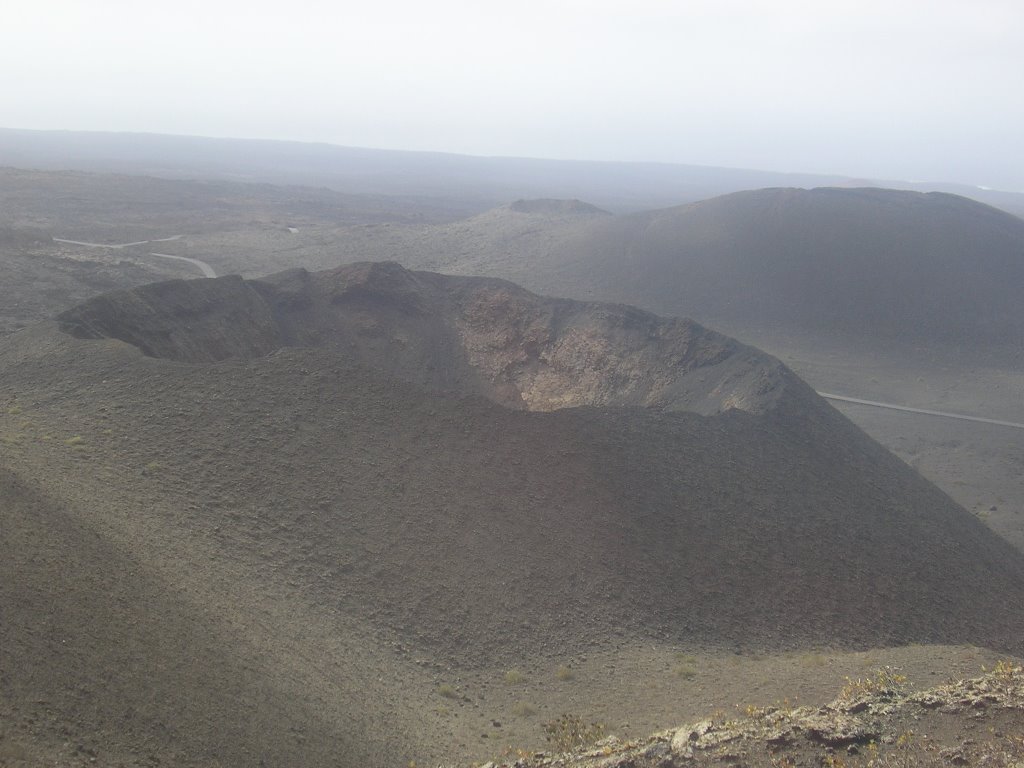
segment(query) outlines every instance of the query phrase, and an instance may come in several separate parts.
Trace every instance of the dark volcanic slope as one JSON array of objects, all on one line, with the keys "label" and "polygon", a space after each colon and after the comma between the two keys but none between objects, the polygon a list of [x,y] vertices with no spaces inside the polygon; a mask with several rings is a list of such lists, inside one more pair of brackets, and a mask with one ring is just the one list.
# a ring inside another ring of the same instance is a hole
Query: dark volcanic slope
[{"label": "dark volcanic slope", "polygon": [[[1024,631],[1024,561],[1014,550],[834,411],[777,361],[686,321],[665,320],[625,307],[542,299],[501,281],[453,278],[364,263],[313,276],[296,270],[265,281],[218,280],[166,283],[103,297],[62,316],[61,327],[39,327],[0,344],[0,413],[7,481],[3,523],[27,531],[8,546],[39,575],[0,590],[4,624],[2,705],[23,714],[39,699],[69,695],[60,668],[41,674],[27,606],[79,529],[115,546],[112,554],[85,551],[68,560],[61,579],[79,585],[109,583],[126,556],[146,566],[92,616],[58,604],[48,621],[87,649],[104,643],[105,625],[140,605],[145,638],[188,606],[204,606],[188,668],[217,667],[220,677],[182,676],[181,698],[196,698],[198,711],[218,711],[221,686],[244,691],[254,675],[270,675],[262,700],[280,708],[282,725],[266,726],[269,740],[309,709],[320,715],[274,764],[325,764],[324,743],[340,733],[354,745],[344,765],[390,764],[432,748],[402,729],[422,714],[393,670],[416,659],[514,666],[624,639],[697,646],[761,649],[822,645],[862,647],[913,641],[970,642],[1018,651]],[[81,722],[115,732],[123,701],[99,691]],[[170,669],[181,663],[175,642],[155,647],[130,639],[140,656]],[[186,758],[218,753],[218,735],[198,731],[179,742]],[[27,504],[44,486],[69,523],[38,517]],[[80,654],[84,689],[105,677],[105,656]],[[246,736],[241,716],[225,764],[245,765]],[[240,662],[237,671],[208,645],[217,636]],[[123,741],[137,751],[140,734],[129,731]],[[383,723],[367,732],[366,717]]]},{"label": "dark volcanic slope", "polygon": [[[357,761],[368,757],[367,739],[356,728],[342,728],[297,694],[269,662],[204,606],[156,577],[151,564],[122,550],[67,509],[5,469],[0,469],[0,509],[3,513],[0,552],[0,730],[6,722],[29,731],[20,735],[46,743],[54,765],[90,765],[89,757],[101,756],[101,764],[116,765],[133,755],[140,765],[173,753],[189,764],[195,758],[235,765],[258,764],[260,758],[277,765],[290,764],[296,752],[327,762],[340,751]],[[312,750],[304,743],[310,736],[316,742]]]},{"label": "dark volcanic slope", "polygon": [[497,275],[538,290],[633,303],[661,312],[692,316],[704,322],[724,321],[734,326],[773,327],[857,339],[938,343],[946,346],[989,345],[1019,356],[1024,330],[1024,305],[1018,299],[1024,280],[1024,220],[955,195],[870,189],[771,189],[737,193],[682,207],[626,216],[568,217],[503,208],[459,224],[433,228],[408,249],[408,263],[467,273]]},{"label": "dark volcanic slope", "polygon": [[[858,336],[942,341],[952,344],[994,343],[1017,346],[1024,335],[1024,315],[1017,291],[1024,283],[1024,221],[973,201],[939,193],[824,189],[816,190],[772,190],[734,195],[684,210],[651,215],[641,233],[647,270],[633,269],[632,288],[657,297],[659,303],[674,299],[698,307],[700,315],[717,313],[751,321],[833,331]],[[659,274],[689,287],[679,292],[656,289]]]},{"label": "dark volcanic slope", "polygon": [[[278,496],[289,506],[326,506],[347,522],[345,542],[332,535],[331,515],[315,521],[328,566],[350,545],[361,511],[382,504],[373,517],[377,578],[363,586],[366,600],[383,588],[403,625],[458,638],[449,621],[464,599],[469,606],[513,604],[537,609],[537,626],[519,632],[516,619],[469,612],[463,627],[479,649],[529,641],[539,627],[589,612],[597,601],[606,615],[636,614],[673,634],[754,645],[804,641],[870,643],[893,639],[977,639],[999,644],[1017,641],[1007,630],[1021,619],[1002,607],[1024,588],[1022,561],[982,526],[853,427],[777,361],[685,320],[666,320],[626,307],[544,299],[501,281],[409,272],[393,264],[359,264],[313,275],[297,269],[264,281],[220,280],[165,283],[101,297],[60,316],[61,328],[82,338],[122,337],[156,359],[126,358],[123,367],[144,383],[124,393],[107,377],[110,398],[135,402],[178,396],[144,384],[151,375],[170,382],[206,413],[185,439],[226,464],[203,472],[215,486],[242,477],[246,504]],[[270,446],[252,463],[229,450],[236,442]],[[126,406],[132,436],[152,431]],[[356,460],[377,470],[340,482]],[[79,342],[75,350],[124,349]],[[260,423],[245,425],[245,414],[260,413]],[[174,435],[150,436],[164,446]],[[205,409],[222,402],[223,415]]]}]

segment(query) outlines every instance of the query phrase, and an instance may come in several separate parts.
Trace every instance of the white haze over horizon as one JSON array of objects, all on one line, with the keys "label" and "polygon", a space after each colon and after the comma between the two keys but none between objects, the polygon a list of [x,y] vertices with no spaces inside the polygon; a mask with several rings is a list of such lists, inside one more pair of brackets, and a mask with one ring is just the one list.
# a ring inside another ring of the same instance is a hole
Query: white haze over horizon
[{"label": "white haze over horizon", "polygon": [[564,159],[650,161],[848,175],[853,177],[957,182],[1024,192],[1024,0],[674,0],[522,0],[512,3],[388,0],[372,2],[188,0],[157,4],[126,0],[0,0],[0,126],[11,128],[123,131],[325,142],[350,146]]}]

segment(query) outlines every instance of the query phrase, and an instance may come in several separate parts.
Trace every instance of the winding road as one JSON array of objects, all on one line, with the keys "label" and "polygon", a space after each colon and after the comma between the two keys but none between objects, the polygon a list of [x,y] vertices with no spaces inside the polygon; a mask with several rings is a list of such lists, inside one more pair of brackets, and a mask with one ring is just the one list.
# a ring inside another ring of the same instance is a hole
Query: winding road
[{"label": "winding road", "polygon": [[158,253],[150,253],[151,256],[184,261],[192,264],[196,266],[202,271],[204,276],[210,278],[218,277],[216,273],[210,265],[205,262],[198,259],[182,256]]},{"label": "winding road", "polygon": [[[112,244],[96,243],[52,237],[54,242],[97,248],[118,249],[134,246],[176,241],[184,236],[179,234],[169,237],[118,244]],[[150,253],[149,255],[167,259],[173,259],[187,262],[199,268],[204,277],[211,278],[217,277],[215,270],[207,263],[198,259],[182,256],[158,253]]]},{"label": "winding road", "polygon": [[128,247],[160,242],[169,242],[181,239],[184,235],[176,235],[171,237],[117,244],[106,244],[89,242],[58,238],[52,238],[54,242],[92,247],[116,249],[120,249]]},{"label": "winding road", "polygon": [[977,422],[1020,429],[1024,429],[1024,424],[1013,422],[925,409],[916,408],[849,397],[821,392],[817,392],[820,396],[826,399],[900,411],[933,416]]}]

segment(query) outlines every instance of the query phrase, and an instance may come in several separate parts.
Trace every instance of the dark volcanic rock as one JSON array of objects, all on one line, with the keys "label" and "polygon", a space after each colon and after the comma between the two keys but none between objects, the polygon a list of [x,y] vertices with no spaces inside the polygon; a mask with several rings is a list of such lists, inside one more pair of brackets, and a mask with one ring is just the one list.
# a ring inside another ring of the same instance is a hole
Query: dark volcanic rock
[{"label": "dark volcanic rock", "polygon": [[62,330],[78,338],[88,339],[115,338],[135,346],[148,356],[193,362],[221,360],[230,357],[252,357],[266,354],[282,345],[283,341],[272,311],[261,295],[239,277],[230,276],[211,281],[169,281],[101,295],[63,313],[57,318]]},{"label": "dark volcanic rock", "polygon": [[543,298],[504,281],[407,271],[395,263],[362,263],[313,275],[297,269],[254,282],[232,277],[194,282],[172,281],[100,296],[58,316],[61,329],[79,338],[115,338],[134,345],[148,356],[190,362],[256,358],[283,347],[320,347],[340,352],[410,380],[440,388],[480,393],[506,406],[543,411],[582,405],[645,405],[710,414],[731,408],[761,411],[786,387],[804,386],[775,360],[688,320],[664,319],[631,307]]}]

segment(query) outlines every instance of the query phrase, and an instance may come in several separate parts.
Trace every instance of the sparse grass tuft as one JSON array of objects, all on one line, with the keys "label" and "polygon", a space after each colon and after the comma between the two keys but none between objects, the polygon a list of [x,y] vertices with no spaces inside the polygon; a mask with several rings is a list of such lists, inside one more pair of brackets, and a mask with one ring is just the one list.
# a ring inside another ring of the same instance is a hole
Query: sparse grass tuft
[{"label": "sparse grass tuft", "polygon": [[453,699],[458,698],[458,694],[455,688],[448,684],[440,684],[437,689],[437,693],[444,698]]},{"label": "sparse grass tuft", "polygon": [[504,674],[504,683],[512,685],[519,684],[525,681],[525,675],[520,671],[516,669],[509,669]]},{"label": "sparse grass tuft", "polygon": [[563,681],[569,681],[574,680],[576,676],[574,671],[566,665],[560,665],[557,669],[555,674],[557,679]]},{"label": "sparse grass tuft", "polygon": [[530,703],[521,701],[514,704],[511,711],[517,717],[523,718],[535,715],[538,711],[534,705]]},{"label": "sparse grass tuft", "polygon": [[846,682],[839,694],[839,699],[845,701],[852,701],[868,695],[892,695],[906,691],[908,679],[889,666],[877,669],[872,675],[859,679],[845,678]]},{"label": "sparse grass tuft", "polygon": [[692,680],[697,674],[696,666],[698,658],[691,653],[685,653],[680,650],[674,654],[677,664],[672,669],[672,674],[685,680]]},{"label": "sparse grass tuft", "polygon": [[500,758],[503,763],[511,761],[515,761],[515,764],[519,764],[518,761],[527,759],[532,756],[533,752],[532,751],[510,746],[506,746],[500,753]]},{"label": "sparse grass tuft", "polygon": [[999,660],[991,670],[983,666],[982,668],[983,672],[990,673],[997,679],[1008,682],[1014,680],[1021,675],[1024,670],[1021,666],[1015,665],[1012,661],[1006,660]]},{"label": "sparse grass tuft", "polygon": [[67,446],[74,447],[84,446],[86,442],[85,438],[80,435],[75,435],[64,441]]},{"label": "sparse grass tuft", "polygon": [[696,670],[689,664],[678,664],[673,669],[673,674],[683,679],[688,680],[693,679],[696,675]]}]

